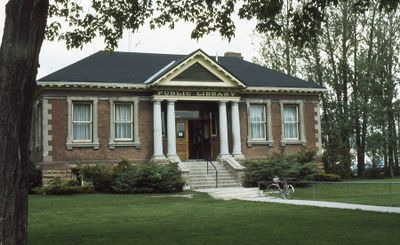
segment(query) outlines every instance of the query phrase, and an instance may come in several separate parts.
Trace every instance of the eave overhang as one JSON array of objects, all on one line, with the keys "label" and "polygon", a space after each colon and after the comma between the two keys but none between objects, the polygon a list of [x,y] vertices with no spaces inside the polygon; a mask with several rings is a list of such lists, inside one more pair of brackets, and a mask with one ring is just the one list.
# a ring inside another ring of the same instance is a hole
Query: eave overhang
[{"label": "eave overhang", "polygon": [[48,88],[86,88],[107,89],[119,89],[138,90],[142,90],[147,88],[148,86],[144,84],[138,84],[116,83],[94,82],[83,82],[51,81],[37,81],[37,85],[41,87]]}]

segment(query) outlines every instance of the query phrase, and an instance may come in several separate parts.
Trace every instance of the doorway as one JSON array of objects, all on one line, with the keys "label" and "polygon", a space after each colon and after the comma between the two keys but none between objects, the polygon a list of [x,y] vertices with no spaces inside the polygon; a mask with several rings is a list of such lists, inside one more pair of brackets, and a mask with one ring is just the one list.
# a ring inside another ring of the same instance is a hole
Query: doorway
[{"label": "doorway", "polygon": [[177,104],[175,112],[176,134],[176,150],[177,154],[181,160],[196,159],[215,159],[219,152],[218,122],[217,111],[218,108],[216,103],[208,102],[204,102],[200,103],[196,102],[183,102]]},{"label": "doorway", "polygon": [[210,153],[211,149],[209,135],[208,120],[188,120],[189,142],[189,159],[209,159],[211,154]]}]

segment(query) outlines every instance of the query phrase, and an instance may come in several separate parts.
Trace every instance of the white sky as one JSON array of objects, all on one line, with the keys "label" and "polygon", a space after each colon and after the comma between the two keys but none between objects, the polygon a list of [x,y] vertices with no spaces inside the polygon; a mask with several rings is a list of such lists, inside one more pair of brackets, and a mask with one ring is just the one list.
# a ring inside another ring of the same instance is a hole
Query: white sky
[{"label": "white sky", "polygon": [[[140,52],[159,53],[182,54],[188,54],[199,48],[211,55],[217,55],[222,56],[226,51],[240,52],[244,58],[249,61],[258,56],[257,52],[259,41],[252,33],[255,27],[255,22],[240,20],[238,18],[234,20],[236,28],[235,36],[230,42],[222,39],[218,33],[213,33],[197,41],[190,39],[191,30],[193,25],[190,23],[180,23],[176,24],[175,29],[171,30],[164,28],[154,30],[150,30],[147,26],[143,26],[137,33],[131,34],[125,33],[124,37],[119,43],[119,47],[115,50],[120,51]],[[38,73],[38,79],[48,74],[88,56],[100,50],[104,49],[105,45],[101,39],[95,39],[92,43],[87,45],[81,50],[79,49],[67,50],[62,42],[54,42],[44,41],[40,55],[40,67]],[[0,38],[2,37],[5,17],[5,0],[0,5]]]}]

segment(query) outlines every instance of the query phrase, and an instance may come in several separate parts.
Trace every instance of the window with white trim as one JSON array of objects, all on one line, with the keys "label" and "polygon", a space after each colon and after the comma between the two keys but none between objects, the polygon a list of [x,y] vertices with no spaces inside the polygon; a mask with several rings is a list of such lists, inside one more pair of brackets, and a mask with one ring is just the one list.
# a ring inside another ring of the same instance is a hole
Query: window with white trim
[{"label": "window with white trim", "polygon": [[68,110],[68,120],[67,137],[66,146],[68,150],[72,150],[74,148],[89,147],[93,147],[93,149],[99,149],[100,145],[99,143],[98,130],[98,115],[97,111],[98,105],[98,97],[84,96],[67,96]]},{"label": "window with white trim", "polygon": [[93,137],[93,122],[92,107],[92,103],[88,102],[73,102],[72,107],[72,142],[92,142]]},{"label": "window with white trim", "polygon": [[266,124],[266,111],[265,104],[250,104],[250,114],[249,118],[250,132],[250,140],[265,140],[267,139]]},{"label": "window with white trim", "polygon": [[132,146],[138,148],[140,147],[139,126],[139,97],[124,96],[119,97],[110,97],[109,101],[110,105],[110,127],[109,148],[113,149],[116,147],[127,147]]},{"label": "window with white trim", "polygon": [[114,106],[114,121],[115,137],[115,141],[132,141],[133,139],[133,104],[131,103],[115,103]]},{"label": "window with white trim", "polygon": [[251,147],[255,145],[267,145],[270,147],[272,147],[274,143],[272,135],[272,131],[271,100],[269,99],[260,98],[256,99],[246,99],[248,127],[247,146]]},{"label": "window with white trim", "polygon": [[283,119],[284,135],[284,139],[293,140],[298,140],[300,139],[299,126],[299,109],[298,105],[289,105],[287,104],[283,106]]}]

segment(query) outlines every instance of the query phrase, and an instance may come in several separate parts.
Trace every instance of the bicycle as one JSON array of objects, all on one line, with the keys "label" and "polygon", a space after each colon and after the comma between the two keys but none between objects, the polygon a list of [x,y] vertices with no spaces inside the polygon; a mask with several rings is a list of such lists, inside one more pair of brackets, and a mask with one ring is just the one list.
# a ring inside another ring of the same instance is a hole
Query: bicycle
[{"label": "bicycle", "polygon": [[268,196],[275,197],[281,197],[285,199],[290,199],[293,195],[295,191],[293,186],[286,181],[286,179],[285,179],[281,181],[278,177],[274,177],[273,179],[273,183],[269,184],[266,188],[264,193]]}]

